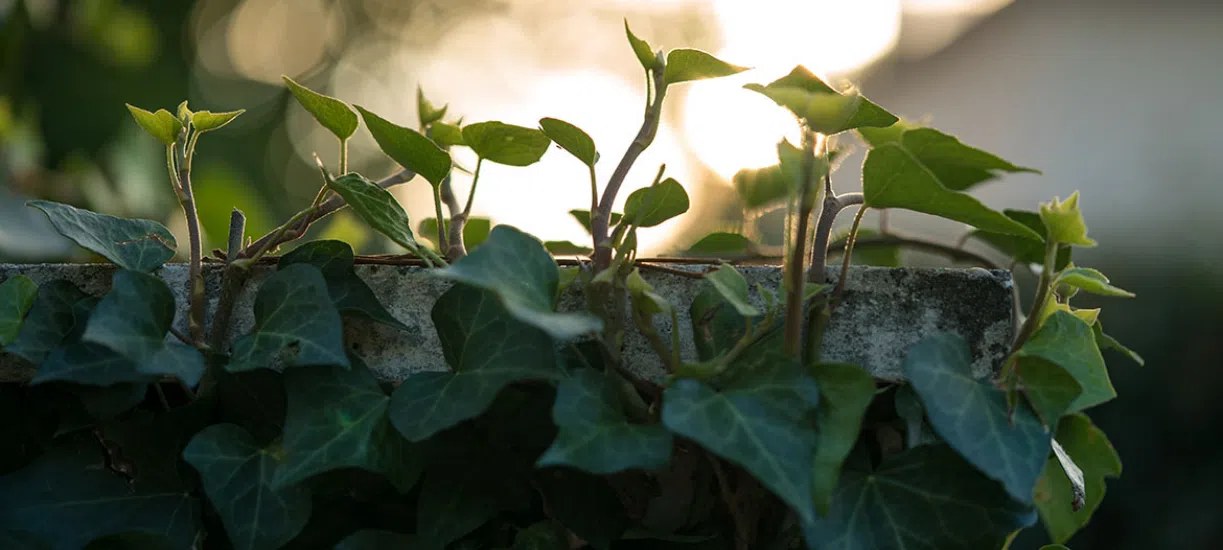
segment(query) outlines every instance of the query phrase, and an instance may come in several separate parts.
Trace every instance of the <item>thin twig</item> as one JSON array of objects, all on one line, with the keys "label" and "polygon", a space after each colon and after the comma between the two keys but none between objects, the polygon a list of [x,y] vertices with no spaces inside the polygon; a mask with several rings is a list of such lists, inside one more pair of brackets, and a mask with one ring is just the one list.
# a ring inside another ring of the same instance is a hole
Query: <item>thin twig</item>
[{"label": "thin twig", "polygon": [[[882,247],[895,246],[928,252],[945,256],[955,261],[974,263],[990,269],[1000,270],[1004,268],[996,262],[982,255],[946,244],[891,233],[887,235],[872,235],[858,237],[855,242],[855,248],[872,247]],[[846,239],[841,239],[829,246],[828,252],[843,252],[846,248]]]},{"label": "thin twig", "polygon": [[719,486],[721,498],[733,520],[735,530],[736,550],[750,550],[750,543],[748,536],[749,525],[747,525],[748,518],[744,517],[740,499],[741,495],[730,487],[730,480],[719,458],[711,453],[704,452],[710,462]]},{"label": "thin twig", "polygon": [[864,207],[860,207],[854,217],[850,230],[845,239],[845,248],[842,260],[841,271],[839,275],[837,284],[832,294],[833,298],[829,306],[835,308],[839,298],[842,294],[846,282],[850,264],[852,259],[852,254],[858,232],[863,216],[867,209]]},{"label": "thin twig", "polygon": [[1014,355],[1018,350],[1036,330],[1041,312],[1051,293],[1052,279],[1058,248],[1058,242],[1051,237],[1047,239],[1044,264],[1039,278],[1037,290],[1030,312],[1014,341],[1009,355]]},{"label": "thin twig", "polygon": [[667,267],[662,265],[658,265],[647,259],[634,260],[634,265],[644,269],[667,273],[688,278],[697,279],[701,279],[713,269],[708,269],[704,271],[690,271]]},{"label": "thin twig", "polygon": [[170,333],[183,343],[189,346],[194,346],[195,344],[184,334],[172,325],[169,329]]},{"label": "thin twig", "polygon": [[205,288],[201,270],[202,254],[201,234],[197,211],[194,199],[189,170],[184,168],[179,170],[179,180],[181,187],[180,202],[186,218],[189,240],[189,300],[188,323],[189,333],[194,346],[199,347],[204,344],[204,312]]}]

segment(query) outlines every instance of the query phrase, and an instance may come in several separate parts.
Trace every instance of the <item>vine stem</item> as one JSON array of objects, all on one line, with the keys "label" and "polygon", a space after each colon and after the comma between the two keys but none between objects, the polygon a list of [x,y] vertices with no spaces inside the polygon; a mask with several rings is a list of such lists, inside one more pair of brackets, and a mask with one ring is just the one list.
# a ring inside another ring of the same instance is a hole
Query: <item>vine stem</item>
[{"label": "vine stem", "polygon": [[808,224],[814,207],[815,199],[812,195],[813,189],[813,173],[817,139],[813,132],[806,130],[803,135],[804,151],[802,166],[803,181],[800,182],[800,191],[797,226],[793,232],[793,246],[785,273],[787,284],[787,291],[784,339],[785,350],[788,355],[797,357],[801,353],[802,331],[803,293],[804,289],[803,270],[806,257],[805,247],[807,242]]},{"label": "vine stem", "polygon": [[1047,240],[1044,261],[1044,265],[1039,278],[1037,290],[1030,312],[1016,337],[1009,354],[1013,356],[1035,331],[1039,322],[1040,314],[1043,310],[1046,302],[1051,295],[1052,277],[1055,266],[1058,242],[1050,236]]},{"label": "vine stem", "polygon": [[812,263],[807,272],[807,282],[814,283],[824,283],[828,247],[832,226],[837,215],[842,210],[851,206],[864,204],[864,197],[862,193],[845,193],[838,195],[833,195],[830,189],[826,189],[827,194],[823,202],[823,208],[817,223]]},{"label": "vine stem", "polygon": [[437,244],[439,251],[446,255],[448,248],[446,238],[447,233],[446,228],[447,225],[442,210],[442,201],[441,186],[439,181],[439,185],[433,185],[435,213],[435,218],[437,226]]},{"label": "vine stem", "polygon": [[178,177],[181,188],[179,199],[186,218],[189,240],[189,297],[188,332],[194,345],[201,347],[205,342],[204,325],[204,313],[205,287],[202,275],[202,250],[200,226],[192,188],[189,169],[184,167],[179,169]]},{"label": "vine stem", "polygon": [[829,305],[835,307],[836,301],[843,292],[847,277],[848,272],[852,257],[852,253],[860,225],[867,208],[861,206],[856,213],[851,225],[850,231],[846,239],[845,249],[842,260],[841,272],[839,274],[838,281],[832,295],[834,300]]}]

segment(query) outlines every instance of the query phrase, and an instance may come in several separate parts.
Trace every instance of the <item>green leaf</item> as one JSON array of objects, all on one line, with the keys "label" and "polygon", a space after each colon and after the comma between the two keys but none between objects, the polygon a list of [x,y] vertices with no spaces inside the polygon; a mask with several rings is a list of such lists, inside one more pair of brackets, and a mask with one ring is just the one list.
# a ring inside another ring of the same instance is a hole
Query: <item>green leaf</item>
[{"label": "green leaf", "polygon": [[372,136],[386,155],[406,169],[421,175],[434,186],[439,186],[450,172],[452,162],[450,155],[431,140],[415,130],[397,125],[386,120],[360,106],[356,106]]},{"label": "green leaf", "polygon": [[847,468],[843,475],[828,516],[806,523],[804,533],[809,547],[824,550],[895,550],[924,548],[946,550],[978,550],[988,548],[1001,548],[1010,534],[1034,523],[1036,519],[1032,509],[1013,500],[993,481],[981,475],[946,445],[924,445],[884,458],[878,469],[871,471],[859,468]]},{"label": "green leaf", "polygon": [[[517,471],[507,464],[508,457],[495,454],[497,449],[489,445],[486,438],[481,442],[460,441],[458,445],[448,445],[440,450],[426,472],[417,503],[417,536],[428,544],[427,548],[443,548],[449,543],[466,535],[496,516],[500,511],[520,507],[531,502],[532,492],[529,482],[529,471]],[[442,440],[439,444],[450,442]]]},{"label": "green leaf", "polygon": [[1056,426],[1058,420],[1070,409],[1072,404],[1082,393],[1082,387],[1069,372],[1054,363],[1035,357],[1020,357],[1018,365],[1018,372],[1023,384],[1023,391],[1034,410],[1045,425],[1051,428]]},{"label": "green leaf", "polygon": [[[488,239],[492,224],[491,219],[483,217],[473,217],[468,219],[463,229],[463,239],[465,248],[469,251],[482,244]],[[426,218],[420,222],[418,229],[419,235],[432,241],[437,238],[437,218]],[[449,220],[444,220],[444,227],[448,233],[449,227]]]},{"label": "green leaf", "polygon": [[449,105],[444,105],[440,108],[435,107],[425,96],[422,89],[418,84],[417,91],[417,95],[418,119],[421,127],[424,128],[432,124],[439,122],[445,115]]},{"label": "green leaf", "polygon": [[915,391],[908,385],[904,385],[897,388],[893,397],[893,401],[898,417],[904,421],[906,431],[905,436],[906,448],[911,448],[923,445],[943,443],[925,420],[925,411]]},{"label": "green leaf", "polygon": [[318,122],[341,140],[346,140],[354,134],[359,125],[359,119],[348,104],[338,99],[315,92],[302,86],[287,76],[282,76],[286,85],[299,104],[309,112]]},{"label": "green leaf", "polygon": [[159,267],[174,256],[177,244],[173,235],[165,226],[150,220],[120,218],[75,208],[69,205],[46,201],[29,201],[27,205],[37,208],[46,214],[56,231],[83,247],[103,256],[121,267],[138,271],[150,271]]},{"label": "green leaf", "polygon": [[539,161],[552,142],[542,130],[507,124],[496,121],[468,124],[461,129],[465,143],[482,159],[510,166],[528,166]]},{"label": "green leaf", "polygon": [[1097,345],[1101,351],[1107,349],[1111,349],[1122,354],[1140,366],[1144,366],[1145,362],[1143,358],[1137,353],[1131,350],[1112,337],[1103,332],[1101,323],[1097,320],[1092,326]]},{"label": "green leaf", "polygon": [[[589,234],[591,230],[591,212],[587,210],[574,209],[569,211],[569,214],[581,224],[586,230]],[[609,226],[613,226],[619,223],[622,218],[621,214],[612,212],[610,216]]]},{"label": "green leaf", "polygon": [[509,313],[518,319],[541,329],[557,339],[570,339],[600,330],[603,326],[599,319],[587,313],[559,313],[554,311],[554,301],[558,291],[559,275],[555,261],[537,239],[511,226],[497,225],[491,232],[487,242],[444,269],[435,272],[440,276],[490,291],[496,295]]},{"label": "green leaf", "polygon": [[[1044,263],[1045,247],[1044,241],[1047,231],[1038,213],[1007,209],[1002,212],[1008,217],[1030,228],[1040,236],[1039,240],[1030,238],[978,230],[972,231],[972,236],[982,240],[1021,263],[1039,265]],[[1055,261],[1055,269],[1060,270],[1066,267],[1070,262],[1072,249],[1068,246],[1060,246]]]},{"label": "green leaf", "polygon": [[406,331],[408,327],[396,319],[381,303],[373,291],[355,272],[353,268],[355,256],[351,246],[344,242],[335,240],[322,240],[309,242],[280,257],[278,264],[278,270],[298,263],[312,265],[320,270],[327,285],[327,291],[335,307],[343,314],[353,314]]},{"label": "green leaf", "polygon": [[372,529],[364,529],[348,536],[335,546],[335,550],[381,550],[400,549],[407,550],[424,547],[423,544],[417,536],[388,531]]},{"label": "green leaf", "polygon": [[13,275],[0,284],[0,350],[12,343],[17,337],[26,315],[33,304],[38,293],[38,286],[29,278],[23,275]]},{"label": "green leaf", "polygon": [[541,128],[548,138],[589,167],[593,167],[599,159],[599,154],[591,137],[578,127],[565,121],[554,118],[543,118],[539,122]]},{"label": "green leaf", "polygon": [[175,550],[176,546],[164,537],[158,534],[133,532],[129,532],[102,537],[91,542],[84,550]]},{"label": "green leaf", "polygon": [[813,465],[813,493],[816,511],[822,516],[828,516],[841,473],[842,465],[857,442],[863,418],[875,395],[875,383],[870,374],[857,365],[829,363],[820,363],[812,369],[813,376],[820,389],[822,399],[819,406],[816,423],[818,427]]},{"label": "green leaf", "polygon": [[1065,542],[1082,527],[1087,524],[1103,499],[1106,491],[1105,478],[1117,478],[1123,472],[1120,459],[1105,434],[1094,425],[1086,415],[1076,414],[1062,418],[1057,431],[1057,439],[1063,446],[1066,452],[1083,471],[1086,491],[1086,504],[1077,511],[1072,510],[1073,492],[1071,485],[1056,458],[1050,457],[1035,490],[1034,497],[1042,521],[1052,540],[1056,542]]},{"label": "green leaf", "polygon": [[52,547],[28,532],[14,529],[10,530],[6,529],[0,529],[0,547],[13,550],[50,550]]},{"label": "green leaf", "polygon": [[533,481],[551,512],[551,516],[558,520],[576,535],[589,543],[592,548],[605,549],[611,545],[611,541],[619,539],[632,524],[616,491],[604,476],[598,476],[568,468],[548,468],[537,473]]},{"label": "green leaf", "polygon": [[514,543],[511,550],[571,550],[567,530],[560,523],[553,520],[544,520],[531,525],[517,532],[515,536]]},{"label": "green leaf", "polygon": [[796,191],[797,185],[795,181],[780,164],[756,169],[743,169],[736,173],[731,180],[745,209],[752,210],[761,209],[783,202]]},{"label": "green leaf", "polygon": [[1054,283],[1056,285],[1066,285],[1094,294],[1108,296],[1134,298],[1135,294],[1111,285],[1109,279],[1102,273],[1095,269],[1080,267],[1072,267],[1061,272],[1057,277]]},{"label": "green leaf", "polygon": [[941,437],[974,466],[991,479],[999,480],[1014,500],[1028,504],[1032,503],[1032,490],[1050,451],[1050,436],[1032,412],[1024,406],[1016,407],[1011,415],[1004,392],[996,388],[987,380],[975,380],[971,373],[971,358],[967,344],[962,337],[947,332],[925,338],[910,348],[903,362],[904,375],[921,399],[931,424]]},{"label": "green leaf", "polygon": [[390,405],[390,418],[397,430],[412,442],[422,441],[436,433],[482,413],[506,384],[525,379],[557,379],[564,373],[558,368],[552,339],[543,331],[517,320],[505,311],[492,292],[458,283],[443,294],[432,308],[432,316],[446,360],[454,372],[422,372],[411,375],[394,391]]},{"label": "green leaf", "polygon": [[696,80],[729,76],[748,70],[749,68],[728,63],[717,58],[710,54],[700,50],[680,48],[670,51],[667,55],[667,60],[664,72],[664,80],[667,86],[683,82]]},{"label": "green leaf", "polygon": [[827,135],[835,134],[847,130],[865,127],[888,127],[900,120],[876,104],[857,94],[845,95],[832,88],[800,64],[788,74],[766,85],[746,84],[745,88],[762,94],[789,110],[797,117],[805,121],[814,131]]},{"label": "green leaf", "polygon": [[67,280],[53,280],[39,286],[33,303],[14,340],[4,347],[4,352],[20,357],[35,365],[42,363],[52,351],[63,343],[76,328],[78,332],[83,329],[95,299],[87,295]]},{"label": "green leaf", "polygon": [[654,68],[658,61],[654,52],[651,47],[646,41],[639,38],[630,30],[627,18],[624,18],[624,25],[626,34],[635,55],[644,69],[648,71]]},{"label": "green leaf", "polygon": [[429,128],[429,132],[428,137],[434,141],[437,145],[443,148],[455,146],[465,146],[466,144],[462,135],[462,130],[458,125],[441,122],[433,122]]},{"label": "green leaf", "polygon": [[36,374],[29,382],[33,385],[61,381],[94,386],[107,386],[126,383],[145,383],[155,381],[156,377],[140,372],[137,362],[104,346],[86,342],[75,342],[54,349],[40,366]]},{"label": "green leaf", "polygon": [[543,244],[548,252],[555,256],[566,255],[588,255],[592,252],[591,248],[578,245],[569,241],[547,241]]},{"label": "green leaf", "polygon": [[131,105],[127,104],[128,109],[140,127],[167,146],[174,144],[177,141],[184,124],[172,114],[164,109],[160,109],[155,112],[150,112]]},{"label": "green leaf", "polygon": [[739,314],[748,317],[753,317],[761,314],[760,310],[751,304],[747,282],[744,278],[733,266],[723,263],[717,270],[706,273],[704,277],[718,292],[724,299],[734,307]]},{"label": "green leaf", "polygon": [[411,224],[405,210],[390,192],[357,173],[349,173],[328,182],[329,187],[345,199],[352,208],[369,226],[385,235],[397,244],[415,253],[419,246],[411,230]]},{"label": "green leaf", "polygon": [[79,550],[93,540],[106,535],[128,532],[165,534],[179,548],[190,548],[200,527],[200,501],[185,490],[151,488],[141,483],[133,484],[122,476],[104,467],[105,459],[97,442],[85,439],[53,449],[22,469],[0,478],[0,529],[24,530],[39,538],[54,550]]},{"label": "green leaf", "polygon": [[806,522],[814,519],[811,464],[815,443],[815,434],[810,425],[811,410],[818,404],[818,391],[812,379],[802,375],[796,363],[777,361],[738,370],[745,373],[720,392],[694,379],[678,379],[664,393],[662,422],[672,432],[695,441],[707,449],[741,466],[793,509]]},{"label": "green leaf", "polygon": [[901,142],[904,149],[908,151],[934,174],[947,188],[957,191],[964,191],[978,184],[995,179],[1003,173],[1025,173],[1041,174],[1037,170],[1016,165],[985,151],[964,144],[954,137],[930,128],[911,128],[902,133]]},{"label": "green leaf", "polygon": [[[328,293],[326,283],[320,271],[311,265],[294,264],[279,270],[262,282],[254,303],[255,326],[253,332],[234,340],[232,357],[226,369],[233,372],[272,367],[274,360],[279,357],[286,365],[299,366],[333,365],[347,368],[350,364],[344,350],[342,320]],[[284,351],[291,346],[296,352],[285,358]]]},{"label": "green leaf", "polygon": [[555,441],[537,462],[538,466],[569,466],[595,474],[609,474],[632,469],[655,471],[664,468],[670,460],[672,449],[672,435],[658,424],[645,425],[629,423],[615,387],[602,373],[583,368],[562,381],[558,389],[551,416],[560,430]]},{"label": "green leaf", "polygon": [[199,472],[204,491],[219,514],[230,542],[236,550],[256,550],[280,547],[297,535],[307,523],[312,507],[310,491],[300,485],[278,490],[272,486],[272,477],[281,460],[282,451],[275,447],[260,448],[249,433],[234,424],[216,424],[202,430],[193,437],[183,453],[183,458]]},{"label": "green leaf", "polygon": [[191,116],[191,122],[193,127],[199,132],[205,132],[218,129],[228,124],[245,112],[245,108],[237,111],[214,113],[207,111],[202,111],[194,112]]},{"label": "green leaf", "polygon": [[1063,545],[1057,544],[1046,545],[1041,547],[1040,550],[1070,550],[1069,548]]},{"label": "green leaf", "polygon": [[901,208],[938,216],[968,224],[983,230],[1035,239],[1039,239],[1040,235],[1028,227],[1000,213],[990,209],[971,196],[950,190],[926,167],[907,150],[896,144],[889,144],[869,150],[863,168],[863,185],[866,208]]},{"label": "green leaf", "polygon": [[666,178],[658,184],[637,190],[630,194],[625,203],[625,218],[630,223],[638,227],[653,227],[688,211],[690,205],[688,196],[682,185],[672,178]]},{"label": "green leaf", "polygon": [[1108,401],[1115,397],[1116,393],[1110,381],[1105,363],[1097,346],[1091,326],[1071,313],[1064,311],[1056,311],[1046,319],[1044,323],[1018,351],[1018,356],[1039,358],[1058,365],[1075,378],[1082,388],[1082,393],[1072,403],[1068,412],[1076,412]]},{"label": "green leaf", "polygon": [[1049,203],[1040,204],[1040,216],[1043,223],[1048,229],[1050,237],[1060,243],[1077,246],[1088,247],[1094,247],[1097,243],[1087,236],[1087,229],[1078,204],[1079,192],[1075,191],[1064,202],[1056,197]]},{"label": "green leaf", "polygon": [[750,255],[754,244],[746,237],[738,233],[716,232],[703,237],[695,243],[685,252],[689,255],[708,257],[729,257]]},{"label": "green leaf", "polygon": [[[132,361],[136,366],[135,373],[154,377],[163,375],[176,377],[192,388],[197,384],[205,369],[204,357],[197,349],[179,343],[167,341],[167,335],[171,327],[177,308],[174,296],[164,281],[153,275],[125,269],[116,272],[113,278],[110,292],[98,303],[90,317],[82,338],[84,342],[101,345]],[[131,377],[115,381],[132,381]]]}]

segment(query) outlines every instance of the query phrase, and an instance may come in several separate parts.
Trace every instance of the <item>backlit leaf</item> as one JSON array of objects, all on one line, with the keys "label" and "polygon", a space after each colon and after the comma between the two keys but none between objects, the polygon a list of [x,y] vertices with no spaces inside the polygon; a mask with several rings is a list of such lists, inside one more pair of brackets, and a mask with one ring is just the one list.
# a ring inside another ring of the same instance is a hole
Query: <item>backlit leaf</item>
[{"label": "backlit leaf", "polygon": [[706,273],[704,277],[719,293],[722,297],[736,309],[740,315],[751,317],[761,314],[760,310],[751,303],[747,283],[743,276],[732,266],[728,264],[722,264],[717,270]]},{"label": "backlit leaf", "polygon": [[728,257],[745,256],[751,254],[753,243],[746,237],[738,233],[716,232],[703,237],[687,250],[685,254],[704,257]]},{"label": "backlit leaf", "polygon": [[1103,359],[1097,346],[1091,326],[1071,313],[1064,311],[1056,311],[1045,320],[1043,324],[1019,350],[1019,356],[1039,358],[1058,365],[1075,378],[1082,388],[1082,393],[1073,401],[1068,412],[1076,412],[1108,401],[1116,396]]},{"label": "backlit leaf", "polygon": [[13,275],[0,284],[0,350],[12,343],[17,337],[25,317],[33,304],[38,293],[38,286],[30,279],[23,275]]},{"label": "backlit leaf", "polygon": [[655,185],[637,190],[630,194],[625,203],[625,218],[632,224],[638,227],[650,227],[658,225],[672,218],[680,215],[688,211],[690,205],[688,196],[682,185],[672,178],[667,178]]},{"label": "backlit leaf", "polygon": [[373,291],[355,272],[353,268],[355,256],[352,247],[345,242],[334,240],[322,240],[309,242],[280,257],[277,268],[282,268],[299,263],[312,265],[319,269],[327,285],[327,291],[336,308],[343,314],[354,314],[390,326],[402,329],[408,328],[385,309]]},{"label": "backlit leaf", "polygon": [[[1039,235],[1039,240],[1027,237],[976,230],[971,233],[973,237],[980,239],[1019,262],[1026,264],[1044,264],[1045,242],[1047,231],[1038,213],[1007,209],[1002,211],[1007,217],[1028,227]],[[1071,246],[1060,246],[1055,259],[1055,269],[1060,270],[1066,267],[1070,263],[1071,255]]]},{"label": "backlit leaf", "polygon": [[449,105],[444,105],[439,108],[434,106],[425,96],[422,89],[418,84],[417,91],[417,97],[418,117],[420,125],[423,128],[440,121],[445,115]]},{"label": "backlit leaf", "polygon": [[209,111],[200,111],[194,112],[191,116],[192,125],[198,132],[205,132],[218,129],[228,124],[245,112],[245,108],[237,111],[227,112],[213,113]]},{"label": "backlit leaf", "polygon": [[1055,284],[1063,284],[1094,294],[1116,297],[1124,297],[1131,298],[1136,296],[1132,293],[1111,285],[1109,279],[1102,273],[1095,269],[1080,267],[1074,267],[1065,270],[1058,274]]},{"label": "backlit leaf", "polygon": [[[349,367],[349,361],[344,351],[342,321],[328,293],[326,283],[320,271],[311,265],[294,264],[278,270],[261,284],[254,305],[255,326],[253,332],[234,340],[232,357],[226,368],[232,372],[272,367],[277,357],[289,366],[311,366],[330,365]],[[286,357],[283,352],[291,346],[292,352]]]},{"label": "backlit leaf", "polygon": [[1065,542],[1083,526],[1087,524],[1105,496],[1106,489],[1105,478],[1117,478],[1122,473],[1122,465],[1116,452],[1104,433],[1082,413],[1063,418],[1058,427],[1057,439],[1084,474],[1086,497],[1085,505],[1077,511],[1072,509],[1073,489],[1056,458],[1050,457],[1035,490],[1035,501],[1042,521],[1051,538],[1056,542]]},{"label": "backlit leaf", "polygon": [[806,121],[814,131],[827,135],[835,134],[846,130],[863,127],[887,127],[898,121],[896,117],[876,104],[857,94],[846,95],[837,91],[800,64],[788,74],[766,85],[748,84],[745,88],[761,93],[779,105],[788,109],[797,117]]},{"label": "backlit leaf", "polygon": [[544,118],[539,121],[541,129],[551,140],[588,166],[593,167],[599,158],[599,154],[593,141],[588,134],[573,124],[554,118]]},{"label": "backlit leaf", "polygon": [[176,117],[164,109],[152,112],[127,104],[128,109],[140,127],[165,145],[171,145],[176,142],[183,127],[183,123]]},{"label": "backlit leaf", "polygon": [[681,48],[670,51],[667,55],[666,65],[664,71],[664,81],[668,85],[689,81],[735,75],[750,68],[727,63],[701,50]]},{"label": "backlit leaf", "polygon": [[746,209],[758,209],[774,205],[782,202],[792,195],[797,189],[797,184],[783,168],[779,163],[768,167],[753,169],[743,169],[736,173],[731,181]]},{"label": "backlit leaf", "polygon": [[497,121],[491,121],[466,125],[461,130],[465,144],[470,148],[482,159],[510,166],[528,166],[538,161],[547,150],[552,141],[542,130],[508,124]]},{"label": "backlit leaf", "polygon": [[394,124],[365,109],[360,106],[356,106],[372,136],[386,155],[406,169],[421,175],[434,186],[438,186],[449,173],[451,168],[451,157],[434,142],[415,130]]},{"label": "backlit leaf", "polygon": [[388,237],[397,244],[411,251],[417,250],[418,245],[411,229],[411,224],[405,210],[390,192],[357,173],[349,173],[330,181],[328,185],[338,194],[345,199],[355,212],[372,228]]},{"label": "backlit leaf", "polygon": [[458,125],[441,122],[435,122],[430,125],[428,137],[434,141],[439,146],[444,148],[455,146],[466,146],[461,129]]},{"label": "backlit leaf", "polygon": [[1087,237],[1087,229],[1078,204],[1079,194],[1076,190],[1064,202],[1056,197],[1049,203],[1041,203],[1040,208],[1040,216],[1043,223],[1048,229],[1050,237],[1060,243],[1077,246],[1088,247],[1093,247],[1097,244],[1094,240]]},{"label": "backlit leaf", "polygon": [[287,76],[282,76],[284,82],[300,105],[308,111],[318,122],[341,140],[346,140],[354,134],[359,125],[359,119],[348,104],[338,99],[315,92],[299,84]]},{"label": "backlit leaf", "polygon": [[46,201],[31,201],[26,204],[44,212],[58,232],[81,246],[101,255],[123,268],[147,272],[159,267],[174,256],[177,244],[173,235],[165,226],[150,220],[120,218],[80,209],[64,204]]},{"label": "backlit leaf", "polygon": [[[570,215],[575,219],[586,229],[587,233],[590,233],[591,229],[591,214],[589,210],[574,209],[569,211]],[[618,223],[622,218],[621,214],[613,212],[610,216],[609,226],[613,226]]]},{"label": "backlit leaf", "polygon": [[634,53],[642,67],[648,71],[652,69],[657,63],[657,59],[654,52],[650,46],[646,41],[639,38],[630,30],[627,18],[624,22],[625,31]]},{"label": "backlit leaf", "polygon": [[570,255],[587,255],[593,252],[591,248],[578,245],[568,241],[546,241],[544,245],[548,252],[555,256]]},{"label": "backlit leaf", "polygon": [[813,496],[817,513],[824,517],[828,515],[841,474],[842,465],[858,440],[863,417],[875,394],[875,384],[870,374],[857,365],[830,363],[820,363],[812,369],[813,376],[820,389],[821,398],[816,421],[818,428],[813,466]]}]

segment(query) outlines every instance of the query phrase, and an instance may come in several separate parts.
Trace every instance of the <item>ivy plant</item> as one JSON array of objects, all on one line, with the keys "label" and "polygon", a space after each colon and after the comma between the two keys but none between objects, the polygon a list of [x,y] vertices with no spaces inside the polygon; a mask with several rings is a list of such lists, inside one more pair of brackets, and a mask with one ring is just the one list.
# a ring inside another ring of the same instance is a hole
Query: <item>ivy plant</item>
[{"label": "ivy plant", "polygon": [[[289,94],[337,139],[339,166],[320,165],[319,189],[311,204],[265,236],[247,236],[242,212],[234,210],[227,249],[204,259],[190,181],[197,141],[243,114],[128,107],[137,124],[165,146],[168,177],[187,219],[185,288],[170,287],[164,266],[180,247],[169,230],[154,221],[111,217],[44,200],[31,202],[65,236],[116,265],[107,292],[95,297],[69,281],[10,275],[0,283],[0,343],[7,363],[30,376],[0,385],[4,403],[24,416],[4,422],[0,455],[0,536],[6,547],[63,550],[86,548],[591,549],[998,549],[1038,522],[1059,545],[1088,522],[1122,463],[1085,411],[1116,397],[1101,350],[1142,361],[1101,329],[1100,311],[1071,305],[1079,293],[1132,298],[1100,272],[1071,261],[1073,248],[1091,247],[1077,192],[1029,211],[995,210],[966,192],[1009,173],[1034,172],[937,130],[900,119],[854,89],[826,82],[801,66],[774,82],[746,86],[791,111],[803,130],[800,143],[779,142],[776,166],[739,172],[732,182],[745,210],[777,209],[786,216],[780,287],[751,287],[732,263],[713,263],[704,271],[670,269],[638,256],[637,235],[690,210],[686,186],[659,168],[652,184],[627,195],[622,213],[612,211],[627,174],[657,133],[668,91],[747,70],[695,49],[656,50],[626,25],[627,39],[648,85],[641,128],[604,183],[596,178],[601,139],[560,118],[542,117],[537,127],[456,119],[417,90],[418,124],[411,128],[284,78]],[[876,379],[861,366],[820,360],[824,331],[846,296],[845,281],[854,257],[889,266],[911,248],[994,269],[999,265],[962,245],[974,238],[1038,275],[1031,307],[1018,317],[1010,348],[992,376],[974,378],[968,344],[956,334],[932,334],[906,350],[903,382]],[[444,289],[431,305],[430,325],[440,339],[446,370],[418,370],[404,380],[380,380],[346,339],[344,327],[358,317],[393,331],[417,330],[357,275],[361,258],[345,242],[303,240],[314,222],[345,208],[407,252],[391,260],[429,270]],[[471,214],[485,162],[520,167],[538,162],[553,143],[587,169],[573,183],[591,188],[590,208],[567,213],[589,230],[589,246],[551,242]],[[861,225],[869,210],[906,209],[967,224],[969,231],[955,246]],[[400,170],[380,179],[348,170],[347,142],[363,126]],[[767,255],[766,246],[735,230],[699,238],[687,254],[729,258]],[[388,189],[419,177],[432,188],[434,217],[414,223]],[[840,189],[832,177],[844,142],[857,139],[867,149],[860,191]],[[687,312],[654,290],[640,270],[668,270],[699,294]],[[669,372],[647,379],[621,351],[628,333],[640,332]],[[456,147],[475,152],[474,180],[465,198],[450,187]],[[257,271],[252,328],[233,335],[234,303]],[[691,316],[698,356],[681,354],[678,316]],[[858,207],[848,231],[834,237],[834,221],[848,207]],[[562,291],[585,297],[585,307],[557,310]],[[558,263],[553,254],[582,254],[577,262]],[[826,269],[838,253],[841,270]]]}]

